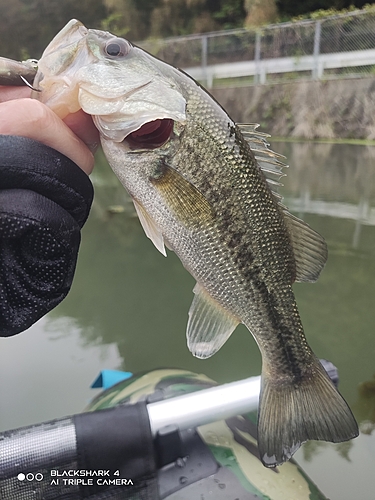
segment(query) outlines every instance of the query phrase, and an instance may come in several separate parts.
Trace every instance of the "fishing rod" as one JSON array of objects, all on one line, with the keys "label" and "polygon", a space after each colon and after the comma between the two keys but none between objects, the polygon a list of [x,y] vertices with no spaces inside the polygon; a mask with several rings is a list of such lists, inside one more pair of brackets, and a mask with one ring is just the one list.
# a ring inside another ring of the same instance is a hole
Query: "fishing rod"
[{"label": "fishing rod", "polygon": [[[258,407],[261,384],[261,376],[257,376],[221,385],[181,396],[148,404],[147,408],[152,435],[156,436],[161,429],[172,424],[177,425],[180,431],[191,428],[195,428],[212,422],[255,411]],[[338,386],[338,374],[337,369],[331,362],[321,359],[320,361],[334,385]]]},{"label": "fishing rod", "polygon": [[172,424],[177,425],[180,431],[191,428],[195,428],[212,422],[232,417],[236,415],[252,412],[256,410],[258,406],[261,381],[260,375],[242,380],[225,384],[165,400],[148,404],[147,407],[152,436],[156,436],[160,430]]},{"label": "fishing rod", "polygon": [[[96,493],[125,478],[130,478],[134,481],[153,474],[165,466],[185,457],[202,454],[202,446],[195,427],[239,414],[256,410],[258,404],[260,387],[260,376],[208,388],[157,402],[148,396],[149,400],[79,414],[0,433],[0,497],[9,500],[18,500],[26,497],[30,490],[44,492],[42,498],[61,498],[57,485],[69,486],[69,491],[75,494],[74,499],[95,498]],[[204,451],[207,474],[212,474],[217,466]],[[109,478],[92,478],[91,474],[109,474]]]},{"label": "fishing rod", "polygon": [[[153,487],[167,490],[175,487],[169,472],[171,464],[188,461],[190,467],[184,468],[184,474],[191,474],[190,482],[199,480],[198,474],[209,477],[217,470],[218,464],[207,450],[195,428],[200,426],[255,411],[258,406],[261,383],[260,375],[242,380],[199,390],[179,396],[157,401],[153,398],[160,390],[134,403],[122,403],[117,406],[79,414],[0,433],[0,499],[17,500],[41,493],[37,498],[52,499],[66,498],[66,487],[69,486],[69,500],[94,499],[106,488],[129,486],[133,482],[140,482],[151,476]],[[336,368],[330,363],[322,361],[333,383],[338,381]],[[124,496],[107,496],[111,499],[128,498]]]}]

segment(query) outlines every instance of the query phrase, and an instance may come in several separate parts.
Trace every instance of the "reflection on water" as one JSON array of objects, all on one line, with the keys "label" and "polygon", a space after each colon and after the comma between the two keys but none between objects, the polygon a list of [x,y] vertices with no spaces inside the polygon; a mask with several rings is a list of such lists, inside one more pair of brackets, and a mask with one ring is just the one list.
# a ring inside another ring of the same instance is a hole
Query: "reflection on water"
[{"label": "reflection on water", "polygon": [[48,316],[40,320],[26,332],[9,339],[0,339],[0,431],[15,428],[81,411],[83,406],[92,396],[89,386],[103,366],[114,368],[121,366],[121,361],[116,344],[89,344],[85,342],[81,327],[73,316],[61,316],[55,318]]},{"label": "reflection on water", "polygon": [[309,442],[295,455],[300,464],[330,499],[370,498],[369,491],[374,491],[375,483],[373,473],[375,462],[375,398],[373,391],[375,368],[375,312],[374,308],[375,270],[375,148],[351,145],[303,143],[299,144],[275,143],[273,148],[286,156],[290,166],[283,190],[286,205],[297,215],[307,221],[326,238],[329,250],[328,262],[317,284],[299,284],[295,286],[297,300],[308,340],[319,357],[327,357],[339,367],[340,389],[352,408],[360,424],[361,436],[354,441],[334,445],[323,442]]},{"label": "reflection on water", "polygon": [[[258,374],[261,367],[260,355],[255,342],[244,327],[239,327],[219,353],[207,360],[194,359],[186,347],[185,332],[194,281],[171,251],[165,259],[144,235],[127,196],[107,166],[99,165],[94,175],[95,200],[91,215],[84,231],[75,282],[67,299],[44,320],[49,328],[38,330],[38,325],[17,338],[1,340],[0,351],[1,380],[6,380],[9,375],[3,367],[3,358],[12,359],[11,390],[3,390],[0,402],[0,422],[3,428],[39,421],[80,410],[86,405],[86,400],[79,401],[75,394],[81,395],[95,377],[92,368],[118,368],[122,359],[122,368],[133,372],[171,366],[203,373],[222,383]],[[373,471],[375,463],[375,430],[371,435],[374,399],[358,390],[359,385],[372,380],[375,372],[375,226],[375,148],[357,146],[307,143],[274,143],[273,149],[285,155],[290,166],[283,190],[286,205],[307,221],[327,239],[330,258],[317,284],[297,284],[294,289],[308,340],[317,355],[329,359],[339,367],[340,389],[367,433],[352,442],[335,445],[324,443],[307,443],[297,455],[300,464],[329,498],[342,500],[356,498],[367,499],[367,492],[375,487]],[[90,369],[85,365],[78,369],[77,352],[91,359]],[[40,393],[40,379],[44,381],[44,401]],[[29,383],[27,394],[22,390],[26,377]],[[47,348],[54,342],[59,344],[59,350]],[[72,365],[77,372],[72,383]],[[33,404],[38,393],[36,408]]]},{"label": "reflection on water", "polygon": [[290,194],[287,199],[290,210],[302,217],[305,213],[321,215],[342,219],[353,219],[356,223],[353,229],[352,240],[352,246],[358,249],[362,225],[375,225],[375,208],[374,204],[375,192],[375,179],[374,175],[375,163],[375,148],[371,146],[358,146],[338,144],[322,144],[302,143],[293,145],[283,143],[277,150],[285,155],[292,166],[292,171],[287,183]]}]

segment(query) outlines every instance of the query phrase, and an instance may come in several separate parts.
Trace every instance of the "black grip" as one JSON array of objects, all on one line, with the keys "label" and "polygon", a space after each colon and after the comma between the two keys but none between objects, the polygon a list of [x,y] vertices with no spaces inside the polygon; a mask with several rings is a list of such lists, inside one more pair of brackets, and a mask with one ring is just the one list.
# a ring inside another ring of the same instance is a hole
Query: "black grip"
[{"label": "black grip", "polygon": [[88,216],[93,198],[93,187],[87,175],[67,157],[44,145],[26,138],[0,135],[0,305],[0,336],[11,336],[26,329],[58,304],[67,295],[73,279],[80,242],[80,230]]},{"label": "black grip", "polygon": [[[91,498],[91,495],[101,495],[105,498],[104,490],[114,485],[123,486],[122,490],[125,498],[151,498],[156,500],[159,496],[157,492],[157,477],[155,456],[146,402],[138,402],[134,404],[121,405],[111,408],[103,409],[99,411],[79,414],[73,416],[76,432],[77,454],[77,469],[91,471],[105,471],[104,479],[108,479],[100,484],[95,480],[92,485],[82,486],[82,498]],[[126,479],[131,479],[132,487],[126,486]],[[148,490],[148,496],[144,493]]]}]

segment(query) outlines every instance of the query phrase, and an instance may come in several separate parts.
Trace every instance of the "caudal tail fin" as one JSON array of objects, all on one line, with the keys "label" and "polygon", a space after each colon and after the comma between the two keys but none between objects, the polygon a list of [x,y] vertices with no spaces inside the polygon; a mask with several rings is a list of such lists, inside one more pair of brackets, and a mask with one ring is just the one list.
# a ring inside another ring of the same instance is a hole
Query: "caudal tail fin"
[{"label": "caudal tail fin", "polygon": [[332,442],[343,442],[358,436],[358,427],[353,415],[346,402],[337,391],[322,366],[317,360],[310,374],[297,382],[291,382],[287,385],[284,381],[273,380],[264,370],[262,376],[262,385],[259,408],[258,425],[258,446],[261,459],[265,467],[274,467],[290,459],[304,441],[311,440],[322,440]]}]

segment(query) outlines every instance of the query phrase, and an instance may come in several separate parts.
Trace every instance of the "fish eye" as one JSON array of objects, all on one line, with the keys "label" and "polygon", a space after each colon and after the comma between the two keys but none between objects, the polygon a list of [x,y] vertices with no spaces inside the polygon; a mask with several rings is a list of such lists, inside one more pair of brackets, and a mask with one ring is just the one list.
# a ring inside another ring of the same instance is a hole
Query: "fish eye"
[{"label": "fish eye", "polygon": [[131,46],[127,41],[121,38],[114,38],[107,41],[107,42],[104,49],[105,54],[112,58],[117,58],[126,56],[130,52]]}]

